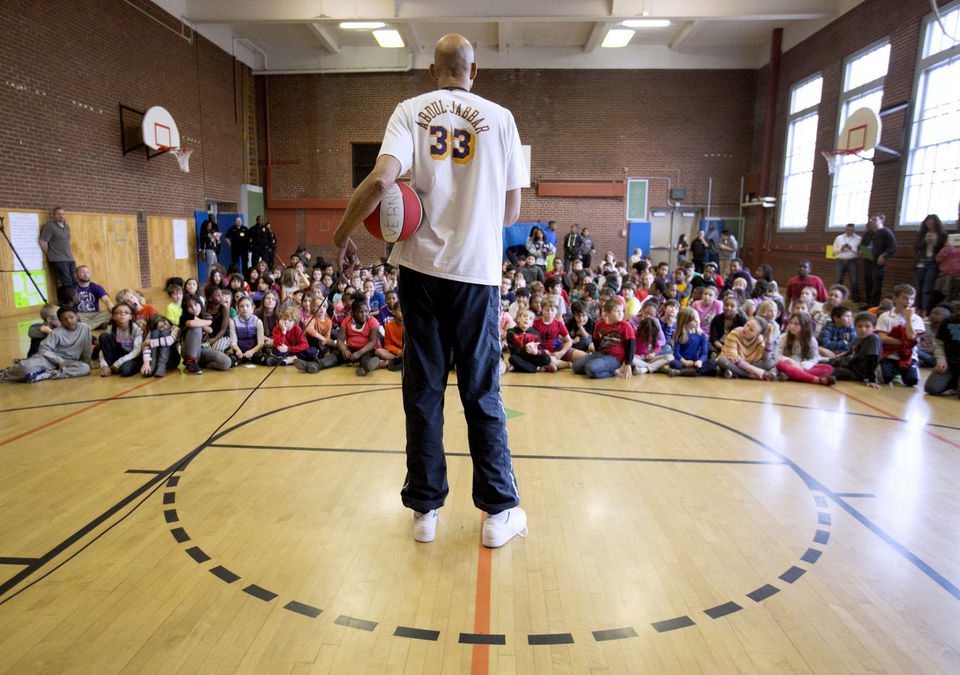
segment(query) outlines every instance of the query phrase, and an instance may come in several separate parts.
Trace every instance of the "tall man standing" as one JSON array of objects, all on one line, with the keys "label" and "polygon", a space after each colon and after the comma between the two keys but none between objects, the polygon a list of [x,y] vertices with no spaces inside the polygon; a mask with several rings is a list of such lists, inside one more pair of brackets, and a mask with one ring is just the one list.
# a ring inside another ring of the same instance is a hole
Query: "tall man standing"
[{"label": "tall man standing", "polygon": [[70,228],[65,219],[65,212],[63,208],[58,206],[53,209],[53,217],[51,221],[45,224],[40,233],[39,244],[54,271],[59,301],[63,302],[65,291],[73,286],[76,269],[76,265],[71,248],[71,233]]},{"label": "tall man standing", "polygon": [[236,267],[238,272],[245,277],[249,266],[249,258],[248,256],[251,238],[249,230],[246,227],[241,217],[237,217],[233,226],[225,233],[225,237],[230,245],[231,249],[232,265]]},{"label": "tall man standing", "polygon": [[849,274],[850,279],[851,297],[854,302],[860,302],[858,283],[857,260],[862,237],[856,233],[854,223],[848,223],[843,234],[838,235],[835,239],[833,245],[833,251],[836,261],[836,284],[843,284],[845,275]]},{"label": "tall man standing", "polygon": [[884,213],[878,213],[868,220],[867,231],[861,241],[861,254],[864,260],[864,286],[867,304],[872,307],[878,306],[881,300],[883,283],[889,258],[895,253],[897,246],[896,238],[891,231],[885,227],[885,217]]},{"label": "tall man standing", "polygon": [[563,258],[566,272],[570,272],[573,261],[582,259],[581,248],[582,238],[579,232],[579,225],[573,224],[564,239],[563,246]]},{"label": "tall man standing", "polygon": [[404,316],[403,401],[406,418],[407,476],[401,491],[403,504],[414,511],[413,532],[415,540],[429,543],[435,536],[438,509],[442,507],[449,490],[443,444],[443,403],[451,357],[456,364],[458,386],[468,428],[468,441],[473,464],[473,504],[488,514],[482,528],[482,544],[493,549],[526,532],[526,513],[521,509],[508,443],[499,380],[499,291],[503,227],[512,225],[518,217],[526,170],[519,137],[511,112],[470,92],[477,72],[472,45],[461,35],[449,34],[438,41],[430,74],[439,88],[400,103],[389,120],[376,166],[351,197],[334,238],[344,260],[355,247],[347,235],[370,214],[401,173],[412,170],[412,185],[424,203],[422,226],[410,239],[395,246],[389,262],[399,266],[400,301]]}]

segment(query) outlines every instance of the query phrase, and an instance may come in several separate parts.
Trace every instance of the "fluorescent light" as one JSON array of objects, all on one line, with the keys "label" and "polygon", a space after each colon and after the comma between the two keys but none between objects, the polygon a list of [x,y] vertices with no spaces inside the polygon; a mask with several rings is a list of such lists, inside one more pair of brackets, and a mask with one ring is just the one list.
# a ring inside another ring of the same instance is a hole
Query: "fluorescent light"
[{"label": "fluorescent light", "polygon": [[661,28],[670,26],[671,22],[666,19],[634,19],[623,21],[621,24],[629,28]]},{"label": "fluorescent light", "polygon": [[380,47],[385,48],[403,48],[405,45],[401,36],[397,30],[393,29],[384,29],[380,30],[374,30],[373,34]]},{"label": "fluorescent light", "polygon": [[619,29],[615,28],[608,31],[601,45],[602,48],[619,48],[627,46],[631,40],[635,31],[628,29]]},{"label": "fluorescent light", "polygon": [[386,25],[382,22],[370,21],[347,21],[339,23],[339,28],[346,30],[370,30],[382,28]]}]

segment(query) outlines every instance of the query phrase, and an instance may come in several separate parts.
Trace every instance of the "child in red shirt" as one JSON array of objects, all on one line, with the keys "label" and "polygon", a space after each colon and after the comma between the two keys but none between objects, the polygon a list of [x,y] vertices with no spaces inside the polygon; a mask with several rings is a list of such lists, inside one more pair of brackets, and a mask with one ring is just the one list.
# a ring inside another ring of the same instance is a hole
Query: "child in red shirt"
[{"label": "child in red shirt", "polygon": [[338,355],[338,363],[354,363],[358,366],[356,372],[357,376],[363,376],[379,367],[380,361],[375,352],[380,336],[379,329],[380,325],[376,318],[370,317],[370,310],[365,297],[361,295],[352,301],[351,315],[341,324],[337,339]]},{"label": "child in red shirt", "polygon": [[603,321],[599,322],[594,331],[593,342],[593,353],[573,363],[573,371],[577,374],[586,374],[591,378],[606,378],[619,374],[628,380],[632,374],[632,363],[636,347],[636,336],[633,327],[624,320],[624,307],[615,299],[610,299],[603,305]]},{"label": "child in red shirt", "polygon": [[307,360],[315,360],[317,355],[317,348],[309,346],[304,332],[299,323],[299,307],[289,306],[280,311],[278,324],[273,330],[273,345],[270,349],[270,353],[266,358],[265,362],[267,366],[291,365],[298,355]]}]

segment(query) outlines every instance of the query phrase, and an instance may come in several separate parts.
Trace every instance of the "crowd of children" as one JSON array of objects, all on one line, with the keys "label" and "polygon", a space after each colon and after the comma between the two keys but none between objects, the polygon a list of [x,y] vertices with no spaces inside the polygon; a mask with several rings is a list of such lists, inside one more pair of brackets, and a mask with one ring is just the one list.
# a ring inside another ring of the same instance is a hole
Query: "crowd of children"
[{"label": "crowd of children", "polygon": [[[769,266],[762,265],[753,275],[734,258],[724,279],[709,262],[699,274],[691,262],[674,268],[642,258],[629,267],[608,257],[596,270],[585,269],[579,260],[567,267],[555,259],[548,270],[529,258],[503,265],[500,324],[503,352],[502,372],[533,373],[565,369],[594,378],[664,373],[670,376],[719,376],[730,379],[787,380],[829,385],[839,380],[860,381],[871,387],[892,383],[916,386],[921,365],[932,369],[924,388],[933,395],[957,391],[960,372],[960,313],[948,302],[933,307],[924,318],[914,311],[915,289],[899,284],[879,307],[860,312],[848,301],[846,287],[794,289],[794,300],[786,302]],[[43,307],[40,323],[30,328],[31,348],[26,357],[0,373],[0,381],[27,382],[87,375],[92,361],[102,375],[161,377],[182,363],[187,373],[229,369],[242,364],[289,366],[311,374],[346,363],[362,376],[381,368],[393,371],[402,369],[403,325],[396,271],[383,264],[357,270],[349,279],[341,277],[322,259],[311,268],[298,252],[288,266],[269,271],[263,260],[244,277],[214,265],[205,284],[195,279],[169,279],[165,287],[169,302],[161,313],[132,288],[119,291],[105,331],[94,337],[72,306]]]}]

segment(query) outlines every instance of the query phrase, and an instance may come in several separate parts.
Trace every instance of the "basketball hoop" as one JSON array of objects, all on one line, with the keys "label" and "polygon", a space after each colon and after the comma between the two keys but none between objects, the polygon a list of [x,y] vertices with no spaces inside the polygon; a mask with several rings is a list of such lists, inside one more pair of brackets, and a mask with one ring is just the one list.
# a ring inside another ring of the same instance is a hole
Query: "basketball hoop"
[{"label": "basketball hoop", "polygon": [[877,145],[881,129],[879,115],[871,109],[865,107],[853,111],[847,118],[837,138],[836,147],[832,150],[824,150],[820,153],[827,163],[829,175],[834,175],[843,163],[845,157],[852,155],[863,161],[871,161],[871,157],[864,157],[859,153],[871,151]]},{"label": "basketball hoop", "polygon": [[852,155],[856,156],[860,159],[867,159],[862,157],[857,154],[862,148],[855,150],[824,150],[820,153],[827,163],[829,175],[834,175],[843,162],[844,157]]},{"label": "basketball hoop", "polygon": [[193,150],[192,148],[176,147],[169,147],[160,145],[159,148],[162,152],[170,153],[176,158],[182,172],[189,173],[189,160]]}]

